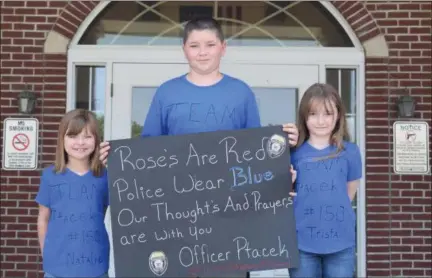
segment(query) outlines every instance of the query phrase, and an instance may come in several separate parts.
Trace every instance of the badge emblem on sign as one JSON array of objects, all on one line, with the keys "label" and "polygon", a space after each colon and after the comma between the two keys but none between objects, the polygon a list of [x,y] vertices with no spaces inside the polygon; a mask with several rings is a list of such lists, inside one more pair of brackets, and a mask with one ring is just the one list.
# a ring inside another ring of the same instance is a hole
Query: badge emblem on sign
[{"label": "badge emblem on sign", "polygon": [[283,136],[275,134],[276,135],[271,136],[268,142],[267,143],[267,152],[270,158],[276,158],[282,155],[284,152],[286,148],[286,140]]},{"label": "badge emblem on sign", "polygon": [[150,269],[155,275],[159,276],[163,275],[166,271],[168,266],[168,260],[164,252],[160,251],[155,251],[150,254],[149,259],[149,265]]}]

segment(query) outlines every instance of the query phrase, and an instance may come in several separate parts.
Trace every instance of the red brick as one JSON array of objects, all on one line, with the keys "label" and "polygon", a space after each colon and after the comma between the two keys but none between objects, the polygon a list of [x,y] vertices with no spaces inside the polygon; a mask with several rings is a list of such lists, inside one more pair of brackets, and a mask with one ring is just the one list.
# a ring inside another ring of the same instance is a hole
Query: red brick
[{"label": "red brick", "polygon": [[2,13],[3,21],[4,22],[23,22],[24,20],[24,16],[22,15],[9,15],[5,14],[3,15]]},{"label": "red brick", "polygon": [[68,4],[68,11],[73,15],[78,18],[82,21],[85,19],[89,12],[90,11],[86,8],[83,8],[83,7],[76,4],[80,2],[71,2],[69,6]]},{"label": "red brick", "polygon": [[379,20],[377,20],[378,24],[378,26],[386,27],[387,26],[396,26],[398,25],[398,21],[397,20],[381,19]]},{"label": "red brick", "polygon": [[43,16],[25,16],[25,21],[28,22],[39,23],[43,23],[47,21],[47,18]]},{"label": "red brick", "polygon": [[64,19],[62,19],[62,18],[58,20],[58,24],[59,28],[55,30],[64,30],[68,34],[68,38],[71,34],[73,34],[77,28],[77,27],[73,25]]},{"label": "red brick", "polygon": [[21,15],[33,15],[37,12],[36,11],[35,9],[25,8],[17,8],[14,10],[14,14]]},{"label": "red brick", "polygon": [[408,18],[409,16],[409,12],[403,11],[389,11],[387,15],[388,15],[389,18]]},{"label": "red brick", "polygon": [[5,277],[26,277],[25,271],[11,270],[6,270],[5,273]]},{"label": "red brick", "polygon": [[412,3],[406,4],[407,3],[403,3],[399,4],[399,9],[404,10],[420,10],[420,4],[416,3]]},{"label": "red brick", "polygon": [[69,4],[62,1],[49,1],[49,3],[48,1],[49,7],[58,8],[63,8],[67,6]]},{"label": "red brick", "polygon": [[73,24],[70,26],[74,26],[74,29],[78,29],[76,28],[80,25],[80,21],[69,13],[70,12],[65,11],[62,15],[62,16],[65,20],[71,24]]},{"label": "red brick", "polygon": [[35,7],[40,8],[47,7],[48,2],[46,1],[27,1],[27,7]]},{"label": "red brick", "polygon": [[432,28],[425,27],[409,27],[409,30],[410,34],[429,34],[430,37],[431,29]]},{"label": "red brick", "polygon": [[[423,237],[424,240],[427,236],[428,237],[430,238],[432,233],[430,229],[421,230],[421,226],[420,228],[413,230],[413,234],[414,236],[418,236]],[[417,223],[424,224],[424,222],[423,222],[419,222]],[[419,243],[421,244],[424,242]]]},{"label": "red brick", "polygon": [[2,37],[11,38],[22,38],[23,36],[23,32],[21,31],[2,31]]},{"label": "red brick", "polygon": [[400,41],[406,41],[408,42],[419,41],[419,36],[413,35],[399,35],[398,37],[397,35],[397,40]]},{"label": "red brick", "polygon": [[404,34],[408,33],[408,27],[392,26],[391,26],[386,29],[387,34]]},{"label": "red brick", "polygon": [[1,29],[4,30],[13,30],[12,26],[13,27],[12,23],[10,23],[2,22],[1,25]]},{"label": "red brick", "polygon": [[89,12],[93,9],[89,7],[83,2],[77,1],[78,2],[74,2],[74,6],[82,12],[82,13],[89,14]]},{"label": "red brick", "polygon": [[39,248],[31,248],[25,247],[27,248],[17,248],[17,253],[26,254],[39,254],[40,252]]},{"label": "red brick", "polygon": [[398,23],[400,26],[415,26],[419,25],[420,21],[418,20],[412,20],[402,19],[404,20],[399,20]]},{"label": "red brick", "polygon": [[420,25],[423,26],[425,26],[430,27],[431,25],[432,20],[430,19],[423,19],[420,21]]},{"label": "red brick", "polygon": [[[30,39],[26,38],[25,39],[19,38],[15,38],[17,39],[13,39],[13,44],[20,45],[34,45],[34,39]],[[20,51],[23,51],[24,47],[20,48],[23,49]]]},{"label": "red brick", "polygon": [[414,49],[425,49],[430,50],[432,45],[430,42],[420,42],[414,43],[415,42],[411,43],[411,48]]},{"label": "red brick", "polygon": [[[414,261],[413,264],[414,264],[414,268],[429,268],[429,269],[431,268],[430,263],[430,261]],[[412,275],[418,275],[416,274],[409,274]]]},{"label": "red brick", "polygon": [[425,2],[421,4],[421,10],[430,10],[431,12],[432,7],[432,3],[428,2]]},{"label": "red brick", "polygon": [[359,10],[363,11],[362,10],[362,4],[358,2],[353,2],[353,4],[345,10],[344,10],[343,14],[346,19],[350,22],[352,22],[352,16],[357,13],[359,13]]},{"label": "red brick", "polygon": [[412,268],[413,262],[409,261],[394,261],[396,262],[392,262],[392,267],[395,268]]},{"label": "red brick", "polygon": [[386,4],[378,3],[376,6],[377,10],[387,11],[398,10],[398,8],[397,4],[391,3]]},{"label": "red brick", "polygon": [[58,11],[54,9],[37,9],[37,15],[54,15],[58,14]]}]

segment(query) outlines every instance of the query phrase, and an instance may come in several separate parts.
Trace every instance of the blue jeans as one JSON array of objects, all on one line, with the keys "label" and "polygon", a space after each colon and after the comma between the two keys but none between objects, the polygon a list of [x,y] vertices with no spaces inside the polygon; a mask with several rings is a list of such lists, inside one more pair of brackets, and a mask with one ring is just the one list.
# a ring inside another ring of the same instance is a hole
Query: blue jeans
[{"label": "blue jeans", "polygon": [[[52,275],[52,274],[45,272],[44,277],[45,278],[60,278],[60,277]],[[94,278],[106,278],[110,277],[108,275],[108,273],[106,273],[100,276]]]},{"label": "blue jeans", "polygon": [[335,253],[325,254],[318,254],[305,252],[300,250],[299,253],[299,267],[289,269],[290,278],[350,278],[354,277],[355,265],[355,247],[351,247]]}]

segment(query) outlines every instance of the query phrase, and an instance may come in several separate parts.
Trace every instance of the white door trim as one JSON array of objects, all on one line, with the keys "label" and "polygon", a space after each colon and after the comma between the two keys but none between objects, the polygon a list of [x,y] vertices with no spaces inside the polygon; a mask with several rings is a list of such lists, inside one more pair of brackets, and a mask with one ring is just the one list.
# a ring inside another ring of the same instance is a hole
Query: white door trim
[{"label": "white door trim", "polygon": [[[364,62],[364,54],[353,48],[319,48],[297,47],[290,48],[264,47],[232,47],[228,46],[226,53],[221,62],[234,63],[263,64],[317,64],[350,67],[356,66]],[[69,61],[76,63],[96,63],[119,62],[156,63],[186,63],[182,50],[180,46],[115,46],[80,46],[69,50],[68,55]]]}]

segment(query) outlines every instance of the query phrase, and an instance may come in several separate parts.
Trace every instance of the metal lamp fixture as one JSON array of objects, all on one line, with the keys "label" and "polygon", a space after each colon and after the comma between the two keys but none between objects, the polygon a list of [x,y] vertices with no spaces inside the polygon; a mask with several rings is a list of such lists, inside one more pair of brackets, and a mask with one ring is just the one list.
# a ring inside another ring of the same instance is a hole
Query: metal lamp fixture
[{"label": "metal lamp fixture", "polygon": [[19,113],[26,114],[32,114],[34,111],[36,103],[36,95],[31,91],[27,88],[26,89],[20,92],[17,99],[18,101],[18,107]]},{"label": "metal lamp fixture", "polygon": [[404,96],[399,97],[397,101],[398,111],[398,116],[403,118],[412,117],[414,116],[415,104],[414,100],[411,96],[407,95],[402,95]]}]

